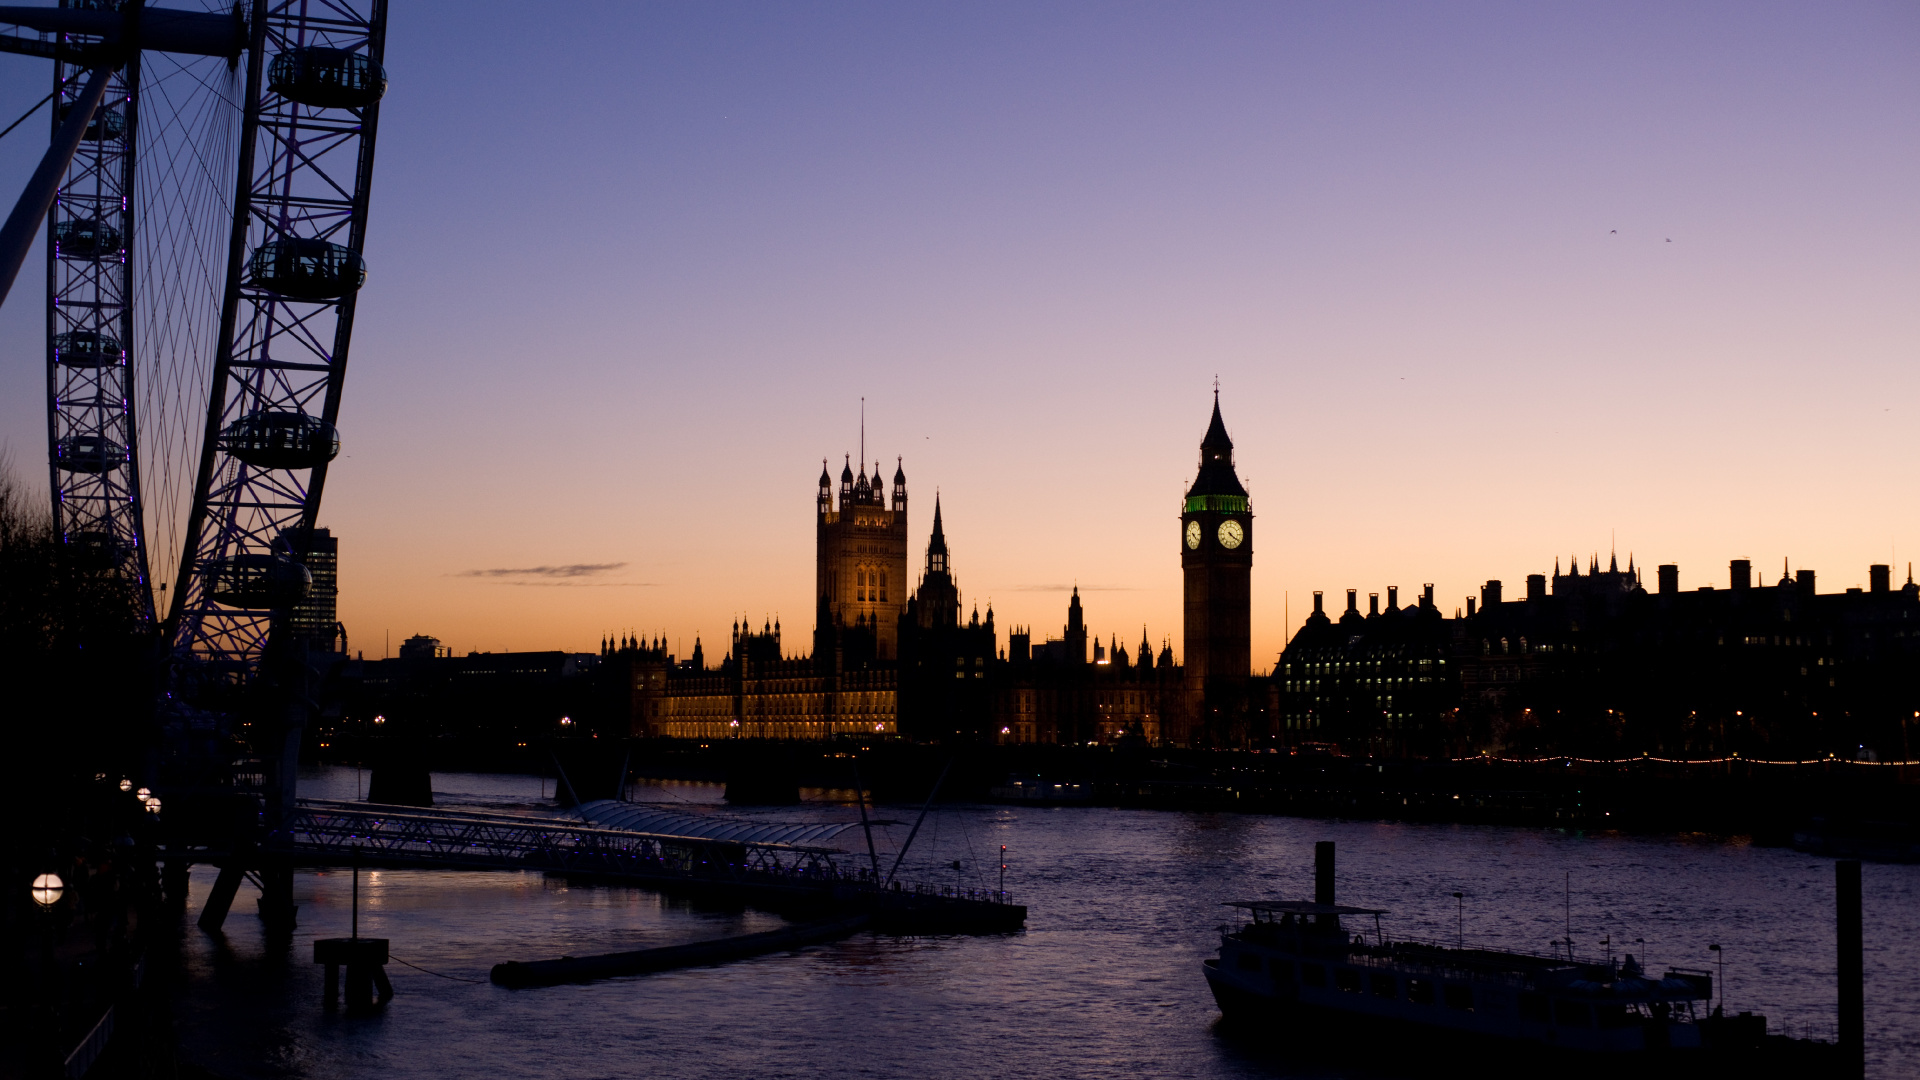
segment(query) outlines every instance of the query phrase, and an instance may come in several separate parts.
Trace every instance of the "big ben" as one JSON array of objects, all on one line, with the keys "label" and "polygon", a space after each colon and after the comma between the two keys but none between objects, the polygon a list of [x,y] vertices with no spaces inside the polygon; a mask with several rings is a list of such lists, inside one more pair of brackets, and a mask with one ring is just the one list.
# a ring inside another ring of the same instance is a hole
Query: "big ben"
[{"label": "big ben", "polygon": [[1221,418],[1217,388],[1211,421],[1201,444],[1198,472],[1183,501],[1180,541],[1184,584],[1185,671],[1189,718],[1194,725],[1182,742],[1218,742],[1232,739],[1243,712],[1246,685],[1250,670],[1250,573],[1252,558],[1252,517],[1246,490],[1237,477],[1233,461],[1233,445]]}]

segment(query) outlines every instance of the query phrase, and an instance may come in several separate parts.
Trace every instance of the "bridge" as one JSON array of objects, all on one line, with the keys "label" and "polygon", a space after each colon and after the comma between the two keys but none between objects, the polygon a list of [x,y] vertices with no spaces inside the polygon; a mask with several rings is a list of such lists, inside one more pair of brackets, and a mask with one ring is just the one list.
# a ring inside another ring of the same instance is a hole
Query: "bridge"
[{"label": "bridge", "polygon": [[[249,868],[357,865],[406,868],[535,871],[569,878],[623,884],[807,917],[836,913],[869,914],[875,929],[903,933],[994,933],[1020,929],[1027,911],[1005,892],[882,878],[876,866],[842,865],[848,853],[818,843],[860,826],[856,823],[802,824],[764,823],[645,810],[620,803],[586,804],[580,818],[541,817],[301,799],[249,852],[179,849],[162,858],[213,863],[221,869],[199,923],[210,930],[221,925]],[[649,830],[610,827],[591,818],[647,823]]]}]

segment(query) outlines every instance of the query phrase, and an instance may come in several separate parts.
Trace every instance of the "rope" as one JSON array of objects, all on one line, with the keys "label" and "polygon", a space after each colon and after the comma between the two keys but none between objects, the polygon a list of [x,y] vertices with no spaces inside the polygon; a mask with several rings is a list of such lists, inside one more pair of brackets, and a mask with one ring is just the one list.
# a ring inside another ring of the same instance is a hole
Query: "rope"
[{"label": "rope", "polygon": [[439,972],[433,971],[407,961],[389,952],[390,959],[421,972],[452,981],[475,984],[488,984],[490,979],[478,979],[444,974]]}]

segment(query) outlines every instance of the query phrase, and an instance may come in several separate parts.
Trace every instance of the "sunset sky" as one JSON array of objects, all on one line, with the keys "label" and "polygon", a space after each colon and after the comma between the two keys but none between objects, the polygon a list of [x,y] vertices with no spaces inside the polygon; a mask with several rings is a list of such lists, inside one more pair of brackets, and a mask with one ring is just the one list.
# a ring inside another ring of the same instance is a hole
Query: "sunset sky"
[{"label": "sunset sky", "polygon": [[[368,657],[417,632],[466,650],[593,649],[604,631],[663,632],[684,656],[698,631],[717,658],[731,618],[781,617],[796,648],[812,624],[813,498],[821,460],[858,452],[864,396],[867,458],[908,474],[916,577],[937,489],[964,599],[1056,635],[1077,581],[1093,632],[1180,641],[1179,501],[1208,418],[1214,377],[1254,510],[1254,657],[1267,667],[1319,589],[1414,593],[1431,581],[1448,615],[1488,577],[1520,583],[1572,554],[1680,564],[1682,588],[1727,584],[1729,558],[1817,570],[1822,592],[1866,583],[1867,564],[1919,558],[1920,6],[1889,4],[729,4],[443,5],[393,4],[364,290],[323,523],[341,536],[341,619]],[[0,441],[27,482],[45,485],[42,256],[35,254],[0,317]],[[0,56],[5,123],[47,91],[44,61]],[[17,191],[45,142],[38,121],[0,141],[0,190]]]}]

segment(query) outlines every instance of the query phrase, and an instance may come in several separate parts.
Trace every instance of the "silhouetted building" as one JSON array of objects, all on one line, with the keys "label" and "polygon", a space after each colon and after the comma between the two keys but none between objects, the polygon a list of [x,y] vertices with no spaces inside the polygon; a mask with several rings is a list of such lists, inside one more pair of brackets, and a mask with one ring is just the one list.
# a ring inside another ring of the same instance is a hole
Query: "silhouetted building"
[{"label": "silhouetted building", "polygon": [[1347,606],[1337,624],[1324,613],[1322,593],[1314,592],[1314,609],[1282,654],[1272,688],[1285,742],[1333,742],[1354,751],[1401,756],[1432,751],[1443,743],[1458,696],[1457,677],[1448,662],[1452,630],[1433,605],[1432,586],[1427,585],[1417,603],[1400,607],[1397,587],[1388,587],[1386,609],[1379,608],[1379,593],[1371,594],[1367,615],[1358,612],[1356,590],[1347,590]]},{"label": "silhouetted building", "polygon": [[873,658],[888,662],[898,658],[898,626],[907,601],[908,503],[903,464],[897,464],[889,505],[876,461],[869,479],[864,464],[857,477],[849,463],[843,467],[837,507],[824,460],[817,498],[816,521],[817,542],[815,655],[825,655],[835,646],[831,636],[847,628],[870,640]]},{"label": "silhouetted building", "polygon": [[900,731],[922,741],[987,741],[993,738],[990,676],[998,665],[997,638],[990,603],[983,623],[977,605],[968,621],[961,621],[961,595],[952,570],[938,497],[921,581],[900,622]]},{"label": "silhouetted building", "polygon": [[454,734],[505,743],[531,741],[567,733],[567,728],[592,714],[597,700],[592,676],[600,660],[592,654],[555,651],[452,654],[433,637],[419,634],[404,641],[396,658],[346,663],[343,681],[344,722],[363,735],[425,737]]},{"label": "silhouetted building", "polygon": [[1348,612],[1335,624],[1317,608],[1281,655],[1274,693],[1288,742],[1337,741],[1353,749],[1392,754],[1569,753],[1598,757],[1743,755],[1779,759],[1906,755],[1920,708],[1920,585],[1892,588],[1890,566],[1869,567],[1868,588],[1819,595],[1813,570],[1786,571],[1773,586],[1756,584],[1749,560],[1730,560],[1728,587],[1682,591],[1676,564],[1658,567],[1658,592],[1648,593],[1631,559],[1623,571],[1615,558],[1602,570],[1595,556],[1584,574],[1575,563],[1548,575],[1530,575],[1525,599],[1506,601],[1500,581],[1489,581],[1460,618],[1441,619],[1425,598],[1418,608],[1396,609],[1360,616],[1350,590]]},{"label": "silhouetted building", "polygon": [[1181,563],[1183,571],[1185,664],[1188,702],[1180,724],[1169,733],[1177,744],[1244,745],[1248,740],[1250,656],[1250,573],[1253,549],[1252,520],[1247,492],[1237,477],[1232,456],[1233,445],[1221,418],[1217,389],[1210,423],[1201,443],[1197,476],[1185,495],[1181,518]]},{"label": "silhouetted building", "polygon": [[311,577],[311,585],[305,597],[293,607],[287,619],[286,627],[289,632],[306,637],[313,645],[326,651],[347,652],[344,627],[339,623],[337,614],[338,580],[338,541],[326,527],[309,530],[291,529],[281,535],[295,559],[305,565]]}]

